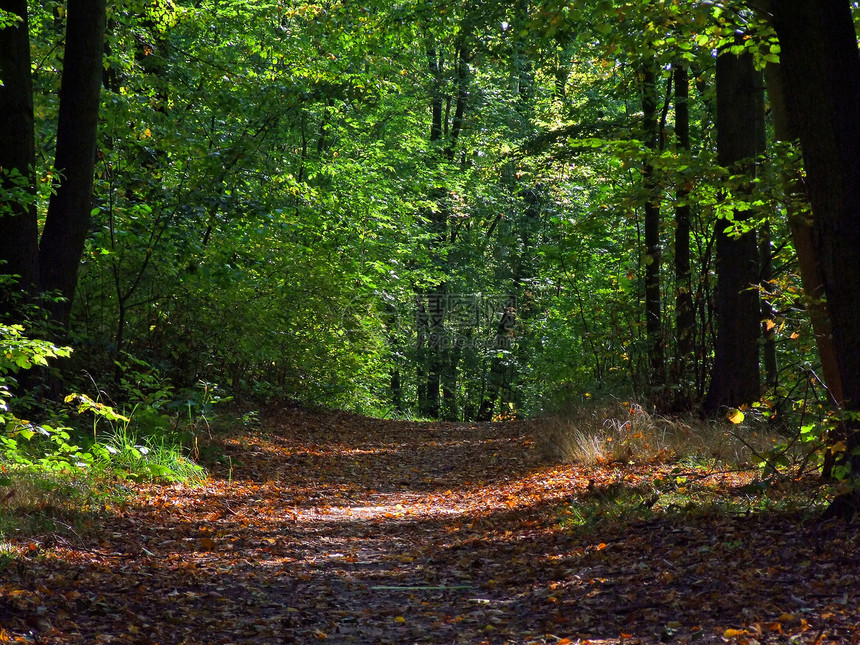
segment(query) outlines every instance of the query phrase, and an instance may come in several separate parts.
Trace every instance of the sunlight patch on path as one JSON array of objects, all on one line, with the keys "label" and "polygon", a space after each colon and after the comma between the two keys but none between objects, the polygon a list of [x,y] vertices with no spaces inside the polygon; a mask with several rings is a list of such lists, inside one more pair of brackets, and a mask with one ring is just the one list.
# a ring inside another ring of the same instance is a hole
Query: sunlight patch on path
[{"label": "sunlight patch on path", "polygon": [[[487,485],[470,484],[464,488],[462,484],[452,484],[457,492],[451,489],[437,493],[418,493],[408,490],[386,493],[374,493],[351,504],[320,504],[308,509],[298,510],[293,519],[297,522],[320,522],[362,521],[375,522],[390,520],[406,521],[411,520],[419,521],[431,518],[451,518],[465,516],[478,517],[486,513],[524,508],[540,503],[569,498],[572,492],[570,467],[542,469],[520,479]],[[339,503],[343,498],[336,498]]]}]

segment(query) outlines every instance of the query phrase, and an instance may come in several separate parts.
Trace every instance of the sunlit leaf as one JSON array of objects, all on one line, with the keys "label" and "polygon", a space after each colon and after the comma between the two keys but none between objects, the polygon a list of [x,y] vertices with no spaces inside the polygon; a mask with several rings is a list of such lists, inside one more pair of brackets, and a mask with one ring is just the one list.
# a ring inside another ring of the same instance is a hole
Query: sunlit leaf
[{"label": "sunlit leaf", "polygon": [[745,414],[741,411],[733,408],[727,413],[726,418],[728,421],[734,424],[739,424],[743,422],[745,418]]}]

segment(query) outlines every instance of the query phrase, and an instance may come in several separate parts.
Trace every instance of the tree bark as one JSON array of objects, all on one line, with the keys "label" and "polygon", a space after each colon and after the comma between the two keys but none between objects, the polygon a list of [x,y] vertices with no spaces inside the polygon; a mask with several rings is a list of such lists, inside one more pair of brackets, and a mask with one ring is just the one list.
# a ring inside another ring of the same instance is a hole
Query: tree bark
[{"label": "tree bark", "polygon": [[[760,305],[756,287],[759,282],[758,253],[755,231],[749,231],[739,236],[728,235],[725,231],[732,223],[721,218],[716,224],[716,266],[718,279],[715,301],[717,328],[714,350],[715,356],[710,386],[703,407],[706,414],[714,414],[723,406],[737,407],[758,400],[760,393],[759,339],[760,331]],[[717,89],[717,144],[719,165],[731,168],[734,174],[746,174],[751,181],[754,177],[753,159],[764,151],[764,108],[761,75],[755,71],[751,54],[734,55],[726,52],[717,59],[716,77]],[[735,211],[735,220],[742,220],[749,216],[749,211]]]},{"label": "tree bark", "polygon": [[103,69],[103,55],[106,14],[105,0],[68,0],[66,38],[61,86],[55,162],[55,192],[50,199],[45,225],[39,247],[40,289],[45,292],[59,292],[64,300],[47,305],[56,321],[68,326],[77,281],[78,270],[90,225],[97,130]]},{"label": "tree bark", "polygon": [[[503,359],[497,355],[492,360],[490,371],[486,388],[483,394],[481,402],[476,418],[480,422],[492,421],[493,412],[503,386],[505,378],[504,372],[505,368]],[[509,350],[513,340],[513,331],[517,322],[516,296],[510,295],[498,323],[494,340],[494,350]]]},{"label": "tree bark", "polygon": [[[824,295],[824,280],[818,258],[812,220],[798,206],[798,200],[807,201],[808,197],[801,177],[785,177],[786,207],[788,211],[788,218],[811,323],[822,367],[822,375],[832,403],[842,406],[843,393],[836,352],[833,342],[830,314]],[[777,141],[795,141],[799,136],[789,117],[781,69],[778,64],[769,63],[765,69],[768,96],[773,120],[774,136]]]},{"label": "tree bark", "polygon": [[[824,289],[832,321],[833,339],[843,391],[845,409],[854,412],[860,411],[860,317],[856,314],[860,295],[860,142],[860,59],[850,5],[846,0],[780,0],[772,4],[773,22],[781,44],[781,67],[789,116],[800,137],[807,176],[807,185],[813,213],[815,242],[821,267]],[[860,454],[851,456],[851,452],[860,447],[860,433],[857,420],[848,420],[844,440],[846,448],[842,465],[849,465],[855,477],[860,476]]]},{"label": "tree bark", "polygon": [[454,116],[452,121],[450,138],[446,150],[446,156],[449,161],[453,163],[460,134],[463,126],[468,97],[469,61],[470,60],[468,51],[465,45],[461,43],[457,51],[457,90],[455,110]]},{"label": "tree bark", "polygon": [[433,293],[428,294],[428,312],[429,344],[428,353],[429,357],[426,390],[426,416],[437,420],[440,415],[441,389],[441,379],[444,368],[444,360],[447,355],[446,348],[445,322],[447,311],[447,286],[443,283],[437,287]]},{"label": "tree bark", "polygon": [[5,196],[0,204],[0,259],[6,262],[0,266],[0,274],[20,276],[18,283],[7,288],[0,286],[0,315],[13,315],[20,303],[16,293],[35,294],[38,277],[38,235],[34,185],[35,145],[31,65],[26,0],[0,0],[0,8],[21,17],[21,22],[0,31],[0,139],[0,191]]},{"label": "tree bark", "polygon": [[[778,386],[778,361],[776,349],[776,339],[775,328],[773,320],[777,314],[768,298],[760,298],[761,309],[760,314],[761,324],[762,348],[764,371],[764,380],[766,388],[774,392]],[[772,296],[773,290],[773,254],[770,223],[766,222],[758,234],[759,264],[760,269],[759,282],[762,292]]]}]

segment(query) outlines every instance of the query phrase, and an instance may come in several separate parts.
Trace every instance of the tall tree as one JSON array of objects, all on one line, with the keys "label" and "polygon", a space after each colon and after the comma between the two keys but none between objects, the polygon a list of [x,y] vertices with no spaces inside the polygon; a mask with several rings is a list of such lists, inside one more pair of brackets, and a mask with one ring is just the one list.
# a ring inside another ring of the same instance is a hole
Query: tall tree
[{"label": "tall tree", "polygon": [[[824,292],[824,280],[818,257],[812,220],[803,206],[809,206],[804,182],[799,175],[784,177],[788,218],[805,294],[809,314],[822,367],[822,374],[832,402],[841,407],[844,398],[836,350],[833,343],[832,328],[829,309]],[[794,142],[798,135],[788,115],[783,79],[779,64],[771,62],[765,68],[768,97],[772,112],[774,136],[777,141]]]},{"label": "tall tree", "polygon": [[[752,213],[748,210],[734,209],[733,218],[721,218],[716,221],[717,286],[715,306],[717,319],[714,362],[711,381],[704,403],[705,413],[714,413],[722,406],[737,406],[751,403],[760,397],[759,337],[760,331],[760,304],[756,286],[759,282],[758,253],[755,229],[743,232],[729,231],[734,221],[743,223]],[[717,155],[719,164],[730,169],[738,181],[733,182],[741,196],[750,189],[755,170],[754,159],[764,151],[764,108],[762,75],[755,70],[752,54],[727,51],[718,57],[716,72],[717,100]]]},{"label": "tall tree", "polygon": [[[653,160],[648,158],[643,169],[643,182],[646,193],[644,209],[645,273],[645,307],[649,368],[649,384],[653,392],[661,391],[665,384],[665,361],[662,322],[661,282],[662,250],[660,235],[660,205],[658,184]],[[647,60],[643,63],[642,76],[642,91],[643,129],[645,144],[651,156],[658,153],[659,124],[658,120],[656,65],[653,60]]]},{"label": "tall tree", "polygon": [[0,0],[0,9],[9,12],[18,18],[17,22],[0,30],[0,190],[4,194],[0,203],[0,259],[6,262],[0,266],[0,273],[20,276],[19,284],[0,288],[0,314],[11,314],[16,306],[15,292],[22,289],[33,294],[37,281],[37,242],[38,238],[34,181],[35,149],[32,78],[27,6],[26,0]]},{"label": "tall tree", "polygon": [[46,221],[39,247],[39,265],[40,287],[43,291],[58,291],[64,298],[50,307],[56,320],[67,326],[77,282],[78,270],[90,224],[100,96],[103,74],[103,56],[106,19],[106,0],[68,0],[66,37],[60,98],[55,163],[55,190],[50,199]]},{"label": "tall tree", "polygon": [[[0,217],[0,258],[8,263],[3,271],[20,275],[24,290],[58,291],[64,300],[49,304],[54,320],[67,325],[85,240],[89,230],[100,91],[103,72],[102,60],[106,17],[106,0],[68,0],[66,35],[54,169],[55,190],[51,197],[41,241],[38,237],[35,206],[34,170],[35,150],[33,118],[33,89],[31,77],[26,3],[19,0],[2,0],[0,7],[22,18],[17,25],[4,29],[4,37],[0,43],[0,66],[5,82],[0,88],[0,166],[7,169],[0,177],[3,187],[12,190],[13,198],[8,204],[10,217]],[[2,309],[9,311],[11,302],[6,297]]]},{"label": "tall tree", "polygon": [[[781,0],[772,4],[773,22],[781,45],[781,66],[789,115],[799,134],[806,168],[808,190],[812,206],[817,249],[827,302],[832,320],[833,336],[846,409],[860,412],[860,319],[857,315],[857,304],[860,300],[860,143],[860,58],[849,1]],[[843,465],[860,475],[860,424],[852,419],[845,429]],[[854,506],[859,504],[855,493]]]},{"label": "tall tree", "polygon": [[[426,316],[423,320],[425,328],[418,331],[425,336],[419,339],[419,351],[426,360],[419,359],[418,372],[419,400],[423,392],[422,413],[432,418],[439,418],[441,375],[445,361],[444,332],[447,304],[447,284],[441,281],[427,294]],[[431,157],[427,162],[434,167],[441,161],[438,157],[448,125],[444,110],[445,96],[445,48],[432,43],[426,48],[431,80],[430,97],[431,119],[429,137],[431,147]],[[430,226],[433,237],[433,247],[436,264],[442,264],[447,240],[447,211],[445,207],[445,187],[440,185],[433,188],[434,207],[429,214]],[[426,369],[426,382],[423,377]]]}]

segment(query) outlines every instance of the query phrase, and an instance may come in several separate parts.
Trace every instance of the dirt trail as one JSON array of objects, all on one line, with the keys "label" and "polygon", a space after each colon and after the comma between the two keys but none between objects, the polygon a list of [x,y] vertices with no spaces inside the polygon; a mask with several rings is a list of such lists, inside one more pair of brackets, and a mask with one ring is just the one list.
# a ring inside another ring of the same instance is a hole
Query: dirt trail
[{"label": "dirt trail", "polygon": [[181,644],[393,643],[568,643],[590,638],[594,642],[714,642],[724,637],[797,642],[850,642],[858,637],[856,618],[860,613],[856,526],[805,527],[775,514],[727,520],[716,517],[685,524],[659,519],[604,535],[575,535],[557,526],[561,502],[593,494],[609,481],[636,485],[649,474],[638,470],[583,469],[543,462],[529,424],[421,424],[375,421],[347,414],[315,414],[282,408],[264,417],[261,430],[225,438],[217,448],[225,456],[209,484],[200,488],[141,486],[134,506],[121,511],[93,541],[42,543],[37,557],[0,573],[0,642]]}]

